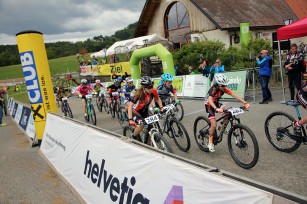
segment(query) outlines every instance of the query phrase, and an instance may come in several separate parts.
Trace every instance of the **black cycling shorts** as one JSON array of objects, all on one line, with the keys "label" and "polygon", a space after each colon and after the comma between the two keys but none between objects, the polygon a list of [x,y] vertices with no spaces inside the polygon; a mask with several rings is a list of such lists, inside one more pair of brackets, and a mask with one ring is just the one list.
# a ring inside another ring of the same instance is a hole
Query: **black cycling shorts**
[{"label": "black cycling shorts", "polygon": [[300,89],[300,90],[297,95],[297,99],[300,104],[306,109],[307,107],[307,92],[303,90],[305,89],[304,88]]}]

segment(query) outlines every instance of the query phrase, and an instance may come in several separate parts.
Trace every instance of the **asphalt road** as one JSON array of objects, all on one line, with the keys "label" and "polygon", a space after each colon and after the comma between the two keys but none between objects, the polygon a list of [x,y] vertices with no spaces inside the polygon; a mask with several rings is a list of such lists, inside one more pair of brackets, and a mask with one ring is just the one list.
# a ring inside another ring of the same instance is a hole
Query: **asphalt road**
[{"label": "asphalt road", "polygon": [[[194,100],[182,99],[185,111],[185,116],[182,122],[188,130],[191,141],[191,150],[187,153],[179,151],[172,140],[168,141],[172,146],[175,154],[179,155],[192,160],[227,171],[240,176],[246,177],[253,180],[289,191],[299,195],[307,197],[306,185],[307,181],[307,173],[306,169],[307,157],[307,147],[303,145],[293,153],[282,153],[273,148],[266,138],[264,131],[264,120],[272,111],[283,111],[295,116],[295,112],[293,108],[279,103],[282,99],[281,91],[273,91],[273,102],[261,105],[257,103],[261,100],[258,94],[256,104],[250,101],[251,107],[250,111],[242,115],[241,122],[249,127],[253,131],[257,138],[259,144],[260,152],[259,160],[256,166],[248,171],[235,164],[228,151],[226,137],[221,143],[217,145],[214,153],[207,153],[200,150],[196,143],[192,132],[194,121],[199,115],[205,115],[205,110],[202,100]],[[4,119],[9,125],[0,129],[0,204],[5,203],[80,203],[77,199],[61,179],[38,154],[38,148],[31,148],[28,139],[10,118],[6,117]],[[117,134],[122,134],[122,128],[117,120],[104,112],[101,113],[96,110],[97,116],[97,126],[111,131]],[[72,96],[69,100],[75,119],[84,122],[83,113],[81,107],[81,99]],[[223,101],[227,106],[237,107],[241,105],[239,102],[229,101]],[[300,107],[301,113],[303,116],[307,112]]]},{"label": "asphalt road", "polygon": [[[307,159],[307,146],[303,145],[293,153],[283,153],[276,150],[268,141],[264,132],[264,122],[266,117],[271,113],[275,111],[283,111],[295,116],[295,108],[279,103],[283,99],[281,91],[273,91],[273,101],[268,104],[258,104],[261,99],[260,93],[256,98],[257,102],[250,101],[251,107],[250,111],[242,115],[241,122],[249,127],[256,135],[260,151],[259,160],[255,167],[249,170],[246,170],[238,166],[232,159],[228,150],[226,136],[223,141],[216,146],[214,153],[207,153],[200,150],[195,141],[193,133],[193,125],[196,118],[201,115],[206,115],[203,100],[193,100],[183,99],[182,102],[184,106],[185,115],[182,121],[188,131],[191,142],[191,149],[186,153],[180,151],[172,140],[168,141],[172,146],[174,153],[183,157],[239,175],[243,176],[262,183],[270,185],[307,197],[306,185],[307,183],[307,173],[306,169]],[[97,115],[97,126],[111,131],[118,134],[122,135],[122,128],[115,118],[105,112],[99,112],[95,106]],[[74,115],[74,119],[84,121],[83,114],[81,107],[81,101],[77,98],[70,98],[69,101]],[[232,100],[222,102],[229,107],[238,107],[243,104]],[[304,115],[307,111],[300,107],[301,114]],[[288,97],[288,92],[285,97]]]}]

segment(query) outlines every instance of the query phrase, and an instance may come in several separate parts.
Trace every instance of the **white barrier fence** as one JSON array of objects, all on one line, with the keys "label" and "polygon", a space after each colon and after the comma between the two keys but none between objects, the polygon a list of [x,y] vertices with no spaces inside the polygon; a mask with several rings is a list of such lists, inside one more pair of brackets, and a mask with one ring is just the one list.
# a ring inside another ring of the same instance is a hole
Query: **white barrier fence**
[{"label": "white barrier fence", "polygon": [[152,150],[130,143],[110,134],[99,131],[52,114],[48,114],[44,135],[40,150],[43,155],[47,158],[54,167],[69,183],[78,193],[86,203],[119,203],[166,204],[179,203],[183,204],[226,203],[257,203],[262,204],[269,203],[273,203],[273,194],[235,181],[203,170],[195,166]]}]

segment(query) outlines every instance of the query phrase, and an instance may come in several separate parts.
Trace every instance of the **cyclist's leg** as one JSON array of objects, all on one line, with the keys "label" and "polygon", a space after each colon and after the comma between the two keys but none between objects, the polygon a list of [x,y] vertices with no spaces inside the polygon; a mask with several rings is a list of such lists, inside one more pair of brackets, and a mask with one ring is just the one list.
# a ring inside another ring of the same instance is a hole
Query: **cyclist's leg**
[{"label": "cyclist's leg", "polygon": [[211,127],[210,125],[209,132],[209,142],[208,147],[210,152],[213,152],[214,151],[213,138],[217,124],[215,116],[215,111],[210,105],[206,105],[206,110],[208,115],[208,119],[210,120]]},{"label": "cyclist's leg", "polygon": [[[304,91],[305,88],[304,87],[298,92],[297,97],[297,99],[300,104],[305,108],[303,109],[307,109],[307,92]],[[307,116],[303,116],[301,120],[295,122],[297,123],[293,124],[297,127],[299,127],[307,123]]]},{"label": "cyclist's leg", "polygon": [[60,109],[63,113],[64,112],[63,108],[63,104],[62,99],[59,99],[59,103]]},{"label": "cyclist's leg", "polygon": [[87,109],[86,104],[86,100],[85,96],[83,96],[81,97],[82,105],[84,108],[85,115],[83,116],[87,116]]}]

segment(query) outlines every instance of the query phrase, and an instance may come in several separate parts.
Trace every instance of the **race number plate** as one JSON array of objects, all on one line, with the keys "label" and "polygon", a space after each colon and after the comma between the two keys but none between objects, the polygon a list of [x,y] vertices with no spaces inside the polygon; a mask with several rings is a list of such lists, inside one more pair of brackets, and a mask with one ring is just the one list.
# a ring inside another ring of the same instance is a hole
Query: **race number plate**
[{"label": "race number plate", "polygon": [[171,110],[172,109],[176,107],[172,104],[170,104],[163,107],[163,109],[167,111]]},{"label": "race number plate", "polygon": [[67,101],[68,98],[67,97],[63,97],[62,99],[63,101]]},{"label": "race number plate", "polygon": [[245,113],[244,112],[241,108],[232,108],[228,109],[229,113],[230,111],[233,116],[241,114]]},{"label": "race number plate", "polygon": [[159,120],[158,114],[150,116],[146,118],[145,119],[146,123],[149,124],[156,122],[160,121]]}]

